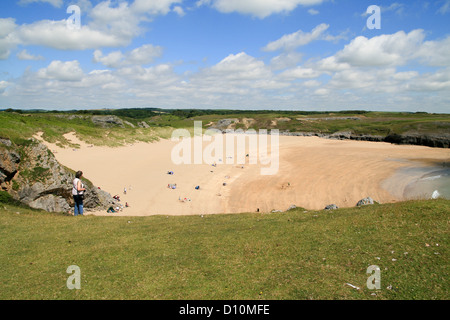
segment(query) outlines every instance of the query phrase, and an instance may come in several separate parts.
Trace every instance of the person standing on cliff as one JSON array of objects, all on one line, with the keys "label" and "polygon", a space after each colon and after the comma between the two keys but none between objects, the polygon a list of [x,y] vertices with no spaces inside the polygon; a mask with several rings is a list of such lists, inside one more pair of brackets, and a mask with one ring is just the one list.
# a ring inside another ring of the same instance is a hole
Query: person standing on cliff
[{"label": "person standing on cliff", "polygon": [[74,210],[74,214],[75,216],[79,215],[83,215],[83,205],[84,193],[86,190],[83,185],[81,181],[81,178],[83,174],[82,171],[78,171],[77,173],[76,171],[75,179],[73,180],[73,184],[72,193],[75,204]]}]

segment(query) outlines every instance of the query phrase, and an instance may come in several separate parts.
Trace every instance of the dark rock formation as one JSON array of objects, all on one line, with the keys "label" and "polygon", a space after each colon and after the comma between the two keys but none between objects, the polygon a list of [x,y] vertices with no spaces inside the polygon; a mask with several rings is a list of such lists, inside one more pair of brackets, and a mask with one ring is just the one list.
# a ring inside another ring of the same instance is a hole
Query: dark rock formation
[{"label": "dark rock formation", "polygon": [[401,135],[397,134],[391,134],[385,137],[384,141],[392,143],[399,144],[419,145],[432,147],[445,148],[450,148],[450,134],[431,134],[427,135],[423,134],[416,134],[412,133],[410,134],[405,134]]},{"label": "dark rock formation", "polygon": [[18,153],[13,150],[9,150],[9,148],[4,147],[0,145],[0,185],[2,189],[7,190],[7,184],[12,180],[19,170],[20,156]]},{"label": "dark rock formation", "polygon": [[[26,145],[19,146],[3,147],[0,144],[0,179],[2,189],[11,194],[13,198],[33,208],[42,209],[51,212],[68,212],[73,205],[73,200],[71,192],[72,188],[72,182],[74,178],[74,172],[59,164],[54,156],[46,146],[34,139],[30,139]],[[83,182],[87,190],[85,194],[84,206],[87,210],[94,209],[105,209],[116,202],[110,194],[97,188],[85,179]]]},{"label": "dark rock formation", "polygon": [[369,205],[373,205],[375,202],[372,198],[369,197],[362,199],[360,201],[359,200],[356,206],[361,207],[359,206]]},{"label": "dark rock formation", "polygon": [[334,204],[329,204],[331,205],[327,205],[324,209],[325,210],[335,210],[339,208],[338,206]]},{"label": "dark rock formation", "polygon": [[385,136],[364,134],[362,135],[355,134],[347,131],[343,132],[337,132],[332,134],[328,134],[312,132],[296,132],[282,131],[279,135],[296,136],[314,136],[332,139],[344,140],[346,139],[363,141],[384,142],[399,144],[418,145],[441,148],[450,148],[450,134],[419,134],[411,133],[399,135],[400,134],[392,134]]},{"label": "dark rock formation", "polygon": [[147,128],[151,127],[144,121],[139,122],[137,123],[140,128]]},{"label": "dark rock formation", "polygon": [[97,116],[92,116],[91,121],[95,124],[105,128],[118,126],[120,127],[124,127],[124,123],[123,120],[116,116],[112,115],[100,116],[101,115]]}]

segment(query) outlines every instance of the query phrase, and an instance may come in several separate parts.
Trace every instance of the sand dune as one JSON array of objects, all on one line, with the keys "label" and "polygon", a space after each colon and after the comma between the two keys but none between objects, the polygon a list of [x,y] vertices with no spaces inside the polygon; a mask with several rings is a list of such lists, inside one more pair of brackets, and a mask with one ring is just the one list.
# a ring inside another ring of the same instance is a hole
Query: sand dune
[{"label": "sand dune", "polygon": [[[59,162],[70,168],[84,171],[84,176],[98,186],[114,195],[120,195],[122,203],[128,202],[130,206],[122,211],[118,215],[136,216],[161,214],[166,215],[180,215],[254,212],[258,209],[262,212],[268,212],[275,209],[284,211],[292,204],[309,209],[323,209],[326,205],[334,203],[340,207],[352,207],[361,199],[368,196],[382,203],[394,202],[402,200],[398,189],[404,187],[405,180],[383,184],[398,168],[412,164],[406,160],[422,159],[449,160],[450,153],[449,149],[440,149],[418,146],[401,146],[377,142],[371,142],[331,140],[314,137],[298,137],[280,136],[279,161],[279,169],[277,175],[261,176],[262,164],[224,164],[225,158],[215,166],[208,164],[190,164],[174,165],[171,159],[171,152],[177,142],[166,140],[153,143],[138,143],[129,146],[113,148],[89,146],[81,141],[72,133],[65,136],[73,142],[81,145],[80,149],[62,148],[46,143],[54,153]],[[177,183],[177,189],[169,189],[166,185]],[[96,212],[102,215],[116,215],[103,212]],[[173,170],[174,175],[167,175],[168,170]],[[251,153],[255,151],[247,148],[246,152]],[[195,190],[196,185],[200,185],[200,190]],[[123,194],[124,187],[128,193]],[[178,199],[188,199],[183,202]]]}]

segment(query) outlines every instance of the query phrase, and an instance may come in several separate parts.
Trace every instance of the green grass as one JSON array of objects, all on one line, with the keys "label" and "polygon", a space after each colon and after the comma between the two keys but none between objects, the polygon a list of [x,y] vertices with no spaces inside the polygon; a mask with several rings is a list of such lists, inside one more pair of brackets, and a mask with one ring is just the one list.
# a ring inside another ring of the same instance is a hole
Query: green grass
[{"label": "green grass", "polygon": [[[300,208],[283,213],[191,216],[109,217],[82,216],[78,217],[46,213],[0,203],[0,299],[263,299],[449,299],[449,245],[448,232],[450,200],[430,200],[342,209],[334,211],[307,211]],[[67,268],[72,264],[81,268],[81,290],[70,290],[66,288]],[[366,289],[367,269],[371,264],[381,267],[381,290]],[[352,284],[362,289],[356,290],[345,284]]]},{"label": "green grass", "polygon": [[[26,140],[38,132],[42,132],[45,140],[64,146],[79,147],[64,139],[63,134],[75,131],[78,137],[87,143],[96,145],[117,146],[133,143],[137,141],[150,142],[160,139],[169,139],[174,129],[183,128],[192,128],[195,121],[202,121],[204,130],[208,128],[208,123],[230,118],[238,119],[249,118],[254,119],[253,124],[248,128],[253,130],[268,129],[278,129],[282,131],[299,132],[312,132],[330,134],[341,131],[348,131],[358,134],[365,134],[385,136],[389,134],[415,133],[424,134],[437,134],[448,133],[450,129],[450,115],[444,114],[344,111],[340,112],[324,112],[316,113],[312,112],[264,111],[234,111],[225,112],[220,110],[198,111],[192,112],[193,116],[189,117],[190,112],[170,111],[163,113],[148,112],[149,116],[145,117],[145,111],[121,109],[110,112],[117,114],[124,120],[136,126],[134,128],[130,126],[105,128],[94,124],[88,111],[58,112],[0,112],[0,137],[9,138],[18,145],[27,144]],[[346,119],[324,120],[329,118],[360,117],[362,120],[350,120]],[[141,121],[145,121],[151,128],[138,128],[137,123]],[[271,122],[278,118],[289,118],[291,121],[279,121],[275,126]],[[235,129],[248,129],[243,124],[239,123]],[[124,115],[137,117],[128,117]]]},{"label": "green grass", "polygon": [[105,128],[96,125],[92,122],[90,117],[83,115],[78,118],[69,118],[70,114],[66,115],[49,113],[42,113],[23,114],[7,112],[0,112],[0,137],[8,138],[18,145],[25,145],[30,143],[27,139],[31,138],[35,133],[43,132],[43,138],[47,141],[61,146],[80,147],[75,144],[71,144],[63,135],[70,132],[76,132],[78,137],[85,142],[89,144],[108,146],[114,147],[139,141],[146,142],[150,142],[155,141],[161,138],[169,138],[174,128],[164,126],[145,128],[133,128],[129,126],[109,128]]}]

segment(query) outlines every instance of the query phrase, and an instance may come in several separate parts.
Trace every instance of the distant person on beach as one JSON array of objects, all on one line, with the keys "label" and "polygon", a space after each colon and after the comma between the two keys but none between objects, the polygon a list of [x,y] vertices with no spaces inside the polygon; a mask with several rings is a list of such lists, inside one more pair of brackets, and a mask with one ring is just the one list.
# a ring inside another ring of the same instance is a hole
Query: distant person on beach
[{"label": "distant person on beach", "polygon": [[73,180],[73,184],[72,193],[75,204],[74,210],[74,214],[75,216],[79,215],[83,215],[83,205],[84,193],[86,190],[81,180],[82,175],[83,175],[82,171],[78,171],[77,173],[76,171],[75,179]]}]

